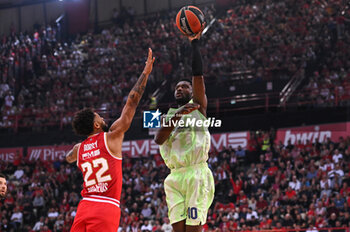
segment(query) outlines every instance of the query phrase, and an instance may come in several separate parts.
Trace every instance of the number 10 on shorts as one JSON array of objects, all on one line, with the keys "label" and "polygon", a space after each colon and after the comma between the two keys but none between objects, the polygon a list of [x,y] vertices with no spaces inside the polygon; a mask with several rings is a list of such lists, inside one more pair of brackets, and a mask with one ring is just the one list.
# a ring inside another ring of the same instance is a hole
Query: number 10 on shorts
[{"label": "number 10 on shorts", "polygon": [[188,207],[188,212],[187,214],[189,219],[197,219],[197,215],[198,217],[197,212],[197,208],[193,207]]}]

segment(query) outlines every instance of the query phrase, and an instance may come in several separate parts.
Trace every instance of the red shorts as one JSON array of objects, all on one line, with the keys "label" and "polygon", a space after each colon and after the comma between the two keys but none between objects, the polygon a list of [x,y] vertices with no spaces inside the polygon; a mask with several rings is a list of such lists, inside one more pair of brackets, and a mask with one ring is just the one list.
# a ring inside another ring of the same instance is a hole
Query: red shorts
[{"label": "red shorts", "polygon": [[119,226],[120,216],[120,209],[119,207],[109,203],[97,202],[89,201],[85,200],[81,200],[78,206],[77,211],[72,227],[70,231],[73,232],[98,232],[102,231],[107,232],[117,232]]}]

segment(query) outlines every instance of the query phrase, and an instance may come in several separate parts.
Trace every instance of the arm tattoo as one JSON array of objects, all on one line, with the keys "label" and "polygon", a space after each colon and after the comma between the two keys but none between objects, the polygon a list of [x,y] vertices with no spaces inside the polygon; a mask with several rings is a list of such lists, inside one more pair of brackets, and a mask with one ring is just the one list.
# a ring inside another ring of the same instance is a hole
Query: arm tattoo
[{"label": "arm tattoo", "polygon": [[73,148],[72,150],[68,151],[66,155],[66,160],[69,161],[72,159],[73,152]]},{"label": "arm tattoo", "polygon": [[144,92],[147,81],[148,76],[141,74],[141,75],[134,86],[130,92],[129,97],[132,100],[136,101],[138,103],[142,96]]},{"label": "arm tattoo", "polygon": [[147,82],[145,81],[146,77],[146,75],[142,74],[141,75],[134,86],[132,90],[133,91],[137,92],[140,95],[142,95],[145,89],[145,86]]}]

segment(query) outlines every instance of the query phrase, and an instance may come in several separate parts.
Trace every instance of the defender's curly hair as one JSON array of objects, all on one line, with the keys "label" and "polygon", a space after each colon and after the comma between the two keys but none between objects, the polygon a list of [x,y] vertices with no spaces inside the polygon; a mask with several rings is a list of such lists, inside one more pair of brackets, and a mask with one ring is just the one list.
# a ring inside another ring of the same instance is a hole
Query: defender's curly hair
[{"label": "defender's curly hair", "polygon": [[5,178],[6,180],[6,175],[2,173],[0,173],[0,178]]},{"label": "defender's curly hair", "polygon": [[72,123],[72,125],[74,132],[78,135],[86,136],[90,135],[93,131],[93,124],[95,115],[93,110],[91,108],[87,108],[77,112],[74,116]]}]

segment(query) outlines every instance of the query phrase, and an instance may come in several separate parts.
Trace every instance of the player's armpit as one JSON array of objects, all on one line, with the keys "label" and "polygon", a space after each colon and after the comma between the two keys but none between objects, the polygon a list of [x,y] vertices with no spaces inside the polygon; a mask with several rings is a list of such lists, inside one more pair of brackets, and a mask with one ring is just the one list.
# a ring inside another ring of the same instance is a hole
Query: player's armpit
[{"label": "player's armpit", "polygon": [[68,163],[72,163],[76,161],[77,159],[78,150],[80,145],[80,143],[76,144],[73,148],[73,149],[68,152],[67,152],[66,156],[66,160]]}]

